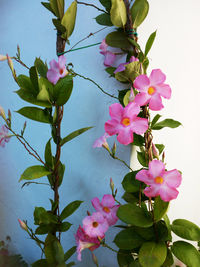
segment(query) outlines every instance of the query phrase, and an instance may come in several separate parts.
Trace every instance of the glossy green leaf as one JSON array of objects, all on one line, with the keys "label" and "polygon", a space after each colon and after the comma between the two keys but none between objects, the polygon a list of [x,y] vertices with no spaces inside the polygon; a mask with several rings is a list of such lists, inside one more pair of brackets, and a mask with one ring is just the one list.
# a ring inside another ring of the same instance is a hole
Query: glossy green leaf
[{"label": "glossy green leaf", "polygon": [[112,21],[111,23],[110,15],[105,13],[98,15],[95,19],[98,24],[106,26],[113,26]]},{"label": "glossy green leaf", "polygon": [[138,202],[138,198],[137,198],[132,194],[127,192],[126,191],[122,197],[127,203],[137,203]]},{"label": "glossy green leaf", "polygon": [[134,172],[130,172],[126,175],[125,176],[122,182],[122,185],[125,191],[128,192],[138,192],[140,189],[141,182],[135,179],[136,175],[139,172],[137,171],[132,171]]},{"label": "glossy green leaf", "polygon": [[129,264],[134,261],[134,260],[131,254],[131,251],[127,250],[124,250],[120,249],[117,254],[117,258],[119,266],[120,267],[127,267],[131,266]]},{"label": "glossy green leaf", "polygon": [[79,200],[75,201],[74,201],[67,205],[63,210],[60,215],[60,220],[62,221],[66,218],[73,214],[79,207],[83,201],[77,201]]},{"label": "glossy green leaf", "polygon": [[61,20],[64,14],[64,12],[65,0],[57,0],[57,4],[59,15],[59,17]]},{"label": "glossy green leaf", "polygon": [[58,81],[54,88],[54,90],[53,94],[56,104],[60,106],[64,105],[69,99],[71,95],[73,87],[73,80],[71,76],[66,76]]},{"label": "glossy green leaf", "polygon": [[24,75],[19,75],[17,78],[18,85],[23,89],[34,94],[35,95],[37,93],[29,77],[28,77]]},{"label": "glossy green leaf", "polygon": [[29,71],[30,79],[36,92],[40,91],[39,90],[38,80],[38,76],[37,71],[35,66],[34,66],[32,67],[31,67]]},{"label": "glossy green leaf", "polygon": [[130,49],[131,46],[127,36],[124,32],[114,31],[116,32],[113,32],[109,33],[106,37],[106,42],[109,46],[114,47],[125,49],[127,50]]},{"label": "glossy green leaf", "polygon": [[111,0],[112,2],[111,11],[110,9],[110,14],[111,20],[114,26],[119,27],[124,27],[127,21],[126,7],[124,1],[120,0]]},{"label": "glossy green leaf", "polygon": [[128,90],[125,95],[123,99],[123,103],[125,107],[126,106],[129,104],[130,94],[131,90]]},{"label": "glossy green leaf", "polygon": [[74,246],[68,250],[64,255],[64,260],[67,261],[76,251],[76,246]]},{"label": "glossy green leaf", "polygon": [[51,169],[53,166],[53,158],[51,148],[51,138],[50,138],[45,147],[45,161],[48,167],[49,166]]},{"label": "glossy green leaf", "polygon": [[155,145],[159,152],[159,155],[162,153],[165,147],[163,144],[155,144]]},{"label": "glossy green leaf", "polygon": [[151,123],[151,127],[155,127],[154,126],[157,122],[162,116],[163,115],[157,114],[156,114],[153,119]]},{"label": "glossy green leaf", "polygon": [[130,263],[131,264],[127,267],[141,267],[140,263],[139,263],[138,259]]},{"label": "glossy green leaf", "polygon": [[118,71],[115,75],[115,78],[121,82],[132,82],[134,81],[136,77],[140,75],[140,63],[136,61],[130,63],[125,66],[125,71],[119,72]]},{"label": "glossy green leaf", "polygon": [[138,135],[134,133],[134,138],[133,145],[136,146],[141,146],[139,147],[144,146],[145,140],[143,136],[139,135]]},{"label": "glossy green leaf", "polygon": [[52,122],[52,118],[51,117],[46,110],[40,109],[41,108],[31,107],[24,107],[17,111],[17,113],[21,114],[23,116],[32,120],[44,123],[50,123]]},{"label": "glossy green leaf", "polygon": [[172,241],[171,228],[170,221],[166,213],[163,217],[163,218],[165,222],[165,224],[168,229],[168,238],[166,238],[170,241]]},{"label": "glossy green leaf", "polygon": [[139,254],[139,261],[142,266],[143,267],[159,267],[164,263],[167,256],[167,248],[164,242],[157,243],[151,242],[145,242],[140,249]]},{"label": "glossy green leaf", "polygon": [[117,234],[113,242],[121,249],[130,250],[128,249],[133,249],[139,247],[144,243],[144,239],[140,236],[132,229],[126,229],[124,230],[123,230]]},{"label": "glossy green leaf", "polygon": [[114,71],[117,69],[114,67],[107,67],[105,70],[109,75],[110,73],[110,77],[114,77]]},{"label": "glossy green leaf", "polygon": [[111,0],[99,0],[101,4],[105,7],[108,12],[110,12],[111,6],[112,5]]},{"label": "glossy green leaf", "polygon": [[75,138],[88,130],[94,127],[85,127],[87,128],[82,128],[73,132],[65,137],[65,138],[62,139],[60,143],[61,146]]},{"label": "glossy green leaf", "polygon": [[189,243],[182,241],[176,241],[178,242],[174,242],[172,247],[171,248],[173,254],[181,261],[189,267],[199,267],[200,265],[200,254],[194,246]]},{"label": "glossy green leaf", "polygon": [[45,78],[46,78],[46,76],[48,69],[47,65],[39,58],[36,58],[34,64],[40,76],[41,76]]},{"label": "glossy green leaf", "polygon": [[135,0],[132,6],[130,11],[131,13],[133,24],[133,28],[137,28],[143,22],[147,15],[149,10],[149,4],[147,0]]},{"label": "glossy green leaf", "polygon": [[41,3],[45,8],[51,12],[56,16],[52,8],[51,7],[50,3],[46,2],[41,2]]},{"label": "glossy green leaf", "polygon": [[128,41],[140,51],[140,55],[144,55],[143,54],[142,50],[139,44],[133,39],[128,38]]},{"label": "glossy green leaf", "polygon": [[137,158],[140,164],[144,167],[148,167],[148,158],[147,160],[145,152],[141,152],[137,151]]},{"label": "glossy green leaf", "polygon": [[38,95],[37,96],[37,100],[50,102],[49,90],[51,92],[53,91],[53,87],[51,83],[46,79],[42,77],[39,80],[39,90],[40,90]]},{"label": "glossy green leaf", "polygon": [[121,105],[124,106],[124,102],[123,101],[124,97],[129,90],[130,89],[122,89],[124,90],[119,90],[118,93],[118,98]]},{"label": "glossy green leaf", "polygon": [[154,125],[152,128],[151,126],[152,130],[159,130],[165,127],[174,128],[176,128],[180,126],[181,124],[181,123],[172,119],[166,119],[162,121],[155,124]]},{"label": "glossy green leaf", "polygon": [[72,225],[72,224],[68,222],[64,222],[58,225],[58,231],[61,232],[65,232],[69,230]]},{"label": "glossy green leaf", "polygon": [[64,252],[62,247],[60,243],[56,237],[51,234],[48,234],[47,238],[45,240],[45,246],[44,251],[45,249],[45,255],[48,263],[50,264],[54,264],[55,266],[59,266],[59,264],[63,264],[64,262]]},{"label": "glossy green leaf", "polygon": [[59,181],[58,185],[59,187],[62,183],[64,175],[65,169],[65,165],[60,162],[59,165],[58,169]]},{"label": "glossy green leaf", "polygon": [[164,263],[163,263],[162,267],[168,267],[173,265],[174,261],[173,256],[170,250],[168,248],[167,251],[167,256]]},{"label": "glossy green leaf", "polygon": [[78,2],[74,1],[72,3],[65,13],[61,21],[61,23],[66,29],[66,33],[65,33],[61,36],[66,40],[70,37],[73,32],[75,26],[77,10],[77,3]]},{"label": "glossy green leaf", "polygon": [[70,262],[64,266],[69,267],[76,265],[75,264],[75,262]]},{"label": "glossy green leaf", "polygon": [[152,33],[148,39],[145,47],[145,54],[144,52],[145,57],[146,57],[150,50],[154,42],[156,35],[156,31]]},{"label": "glossy green leaf", "polygon": [[169,205],[169,202],[164,202],[159,196],[155,198],[154,205],[154,220],[157,222],[158,221],[167,213]]},{"label": "glossy green leaf", "polygon": [[144,228],[147,227],[151,226],[153,223],[150,213],[146,212],[143,208],[138,206],[135,204],[127,204],[123,205],[118,208],[117,215],[123,222],[137,226],[144,227]]},{"label": "glossy green leaf", "polygon": [[178,236],[188,240],[195,241],[200,241],[200,228],[195,224],[187,220],[183,219],[176,219],[178,220],[174,220],[171,226],[172,231]]},{"label": "glossy green leaf", "polygon": [[58,219],[56,215],[54,215],[50,212],[46,211],[43,207],[35,207],[34,214],[34,224],[37,225],[42,225],[47,224],[45,225],[54,224],[58,223]]},{"label": "glossy green leaf", "polygon": [[31,264],[32,267],[51,267],[47,264],[49,263],[44,259],[41,259]]},{"label": "glossy green leaf", "polygon": [[51,172],[46,169],[46,168],[42,166],[36,165],[37,166],[32,166],[26,169],[21,176],[19,181],[24,180],[31,180],[35,179],[51,174]]},{"label": "glossy green leaf", "polygon": [[51,8],[57,17],[59,18],[59,13],[57,4],[57,0],[49,0],[50,2],[50,4]]},{"label": "glossy green leaf", "polygon": [[66,31],[66,28],[62,25],[60,19],[52,19],[52,21],[58,32],[62,33],[63,35]]}]

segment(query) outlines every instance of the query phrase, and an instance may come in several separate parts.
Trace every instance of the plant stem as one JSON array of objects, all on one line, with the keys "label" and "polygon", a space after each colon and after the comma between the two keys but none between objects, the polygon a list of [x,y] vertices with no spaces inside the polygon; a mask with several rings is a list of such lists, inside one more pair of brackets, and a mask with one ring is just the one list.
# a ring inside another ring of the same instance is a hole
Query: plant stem
[{"label": "plant stem", "polygon": [[83,2],[77,1],[76,0],[77,4],[83,4],[84,5],[93,7],[99,11],[104,12],[102,13],[110,14],[104,10],[97,7],[96,5]]},{"label": "plant stem", "polygon": [[111,153],[110,154],[112,158],[117,160],[121,162],[128,168],[129,168],[129,170],[133,171],[133,169],[123,160],[117,157]]},{"label": "plant stem", "polygon": [[105,243],[100,244],[104,247],[105,247],[116,253],[118,253],[118,251],[114,249]]}]

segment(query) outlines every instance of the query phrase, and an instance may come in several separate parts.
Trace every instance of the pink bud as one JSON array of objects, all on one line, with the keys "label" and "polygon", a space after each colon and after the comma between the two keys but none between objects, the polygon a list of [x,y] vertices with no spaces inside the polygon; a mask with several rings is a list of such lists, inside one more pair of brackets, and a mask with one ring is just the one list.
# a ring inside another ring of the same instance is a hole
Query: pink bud
[{"label": "pink bud", "polygon": [[18,221],[20,225],[20,226],[23,230],[28,231],[28,227],[27,227],[26,223],[19,219],[18,220]]},{"label": "pink bud", "polygon": [[131,90],[129,98],[129,103],[134,101],[135,97],[135,95],[132,87],[131,86]]},{"label": "pink bud", "polygon": [[5,121],[6,119],[5,112],[3,108],[3,107],[0,106],[0,115]]},{"label": "pink bud", "polygon": [[0,55],[0,61],[4,61],[7,60],[7,56],[3,55]]},{"label": "pink bud", "polygon": [[10,68],[12,72],[14,71],[14,67],[11,57],[8,56],[8,53],[7,56],[7,61]]},{"label": "pink bud", "polygon": [[152,143],[152,148],[153,154],[158,160],[159,158],[159,153],[154,143]]},{"label": "pink bud", "polygon": [[111,177],[110,179],[110,187],[112,191],[113,194],[114,191],[114,183]]}]

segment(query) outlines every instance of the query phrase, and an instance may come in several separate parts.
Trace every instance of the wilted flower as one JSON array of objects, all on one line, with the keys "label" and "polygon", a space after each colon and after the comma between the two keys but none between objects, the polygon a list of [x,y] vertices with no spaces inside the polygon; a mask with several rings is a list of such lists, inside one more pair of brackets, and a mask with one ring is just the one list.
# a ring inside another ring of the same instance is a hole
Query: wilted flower
[{"label": "wilted flower", "polygon": [[99,52],[105,56],[104,65],[108,67],[109,67],[110,65],[111,67],[114,62],[116,58],[116,55],[110,51],[108,50],[107,49],[108,45],[106,43],[105,39],[104,39],[101,44],[99,48],[100,48],[101,52]]},{"label": "wilted flower", "polygon": [[49,81],[55,85],[58,81],[61,78],[65,77],[68,73],[65,66],[66,62],[66,60],[65,56],[62,55],[58,57],[58,62],[55,62],[57,61],[53,59],[49,64],[50,64],[50,68],[47,73],[47,77]]}]

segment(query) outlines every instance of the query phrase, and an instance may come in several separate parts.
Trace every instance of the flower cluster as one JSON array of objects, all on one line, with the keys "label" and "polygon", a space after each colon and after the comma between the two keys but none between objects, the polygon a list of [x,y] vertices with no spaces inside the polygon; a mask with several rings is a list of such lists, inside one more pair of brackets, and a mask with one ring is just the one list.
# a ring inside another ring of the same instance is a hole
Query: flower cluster
[{"label": "flower cluster", "polygon": [[101,240],[104,239],[106,231],[108,230],[108,228],[116,223],[118,219],[116,215],[117,210],[119,206],[120,205],[115,205],[115,200],[113,196],[111,195],[104,195],[101,202],[100,201],[96,196],[91,202],[96,211],[91,215],[85,217],[82,222],[83,223],[83,227],[79,226],[79,227],[75,236],[77,244],[77,248],[78,258],[79,262],[81,259],[81,251],[87,248],[91,250],[92,251],[99,247],[101,243]]}]

